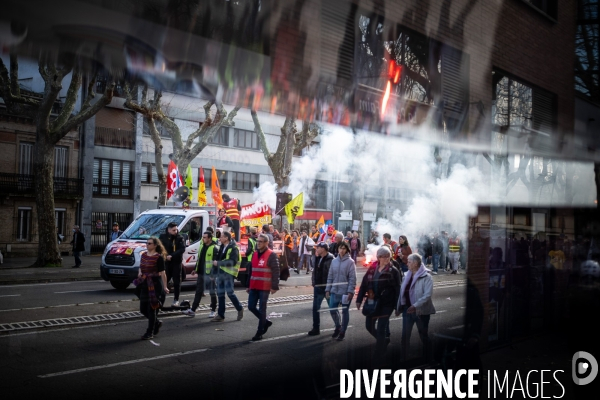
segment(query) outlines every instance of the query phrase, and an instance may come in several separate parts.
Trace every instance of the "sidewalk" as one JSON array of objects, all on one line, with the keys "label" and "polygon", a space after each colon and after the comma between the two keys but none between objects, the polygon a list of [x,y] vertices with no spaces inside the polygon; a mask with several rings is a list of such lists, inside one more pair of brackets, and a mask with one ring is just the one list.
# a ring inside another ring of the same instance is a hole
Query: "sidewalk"
[{"label": "sidewalk", "polygon": [[[28,268],[34,263],[36,259],[32,257],[18,258],[5,258],[3,264],[0,264],[0,285],[55,282],[78,281],[101,280],[100,271],[101,255],[87,255],[81,257],[82,263],[81,268],[71,268],[74,264],[74,258],[70,256],[63,257],[63,266],[50,268]],[[443,272],[433,276],[434,282],[445,282],[459,280],[466,280],[466,275],[463,269],[459,275],[453,275]],[[290,271],[290,278],[286,281],[281,281],[282,286],[294,286],[298,282],[293,278],[299,276]],[[367,270],[362,265],[363,257],[358,257],[359,266],[357,270],[358,274]]]},{"label": "sidewalk", "polygon": [[97,280],[101,279],[100,274],[101,255],[97,255],[89,256],[81,256],[82,264],[80,268],[71,268],[75,264],[73,256],[67,256],[63,257],[63,267],[41,268],[28,268],[37,260],[33,257],[15,258],[5,258],[4,263],[0,265],[0,285],[33,283]]}]

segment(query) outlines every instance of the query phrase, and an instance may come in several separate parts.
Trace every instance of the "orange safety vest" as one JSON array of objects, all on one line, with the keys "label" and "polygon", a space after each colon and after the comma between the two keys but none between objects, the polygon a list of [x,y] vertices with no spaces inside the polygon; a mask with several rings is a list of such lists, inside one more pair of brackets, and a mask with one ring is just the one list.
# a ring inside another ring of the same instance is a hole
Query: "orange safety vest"
[{"label": "orange safety vest", "polygon": [[250,289],[263,290],[271,290],[272,286],[272,273],[271,268],[267,264],[269,258],[273,250],[267,249],[264,253],[260,254],[256,252],[252,259],[252,270],[250,280]]},{"label": "orange safety vest", "polygon": [[[285,236],[284,240],[285,246],[292,250],[293,246],[293,238],[289,234]],[[288,244],[288,240],[289,238],[289,242]]]},{"label": "orange safety vest", "polygon": [[232,199],[228,202],[223,202],[223,206],[226,211],[227,216],[228,216],[233,220],[240,220],[240,215],[238,209],[237,210],[238,203],[237,199]]}]

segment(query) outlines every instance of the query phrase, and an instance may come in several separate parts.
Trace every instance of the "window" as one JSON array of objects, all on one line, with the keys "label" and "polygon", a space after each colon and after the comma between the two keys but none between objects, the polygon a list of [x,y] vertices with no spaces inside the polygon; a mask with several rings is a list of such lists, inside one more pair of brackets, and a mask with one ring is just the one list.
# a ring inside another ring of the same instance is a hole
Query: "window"
[{"label": "window", "polygon": [[66,236],[65,231],[66,233],[66,225],[65,227],[66,219],[66,209],[55,209],[55,224],[57,228],[57,233],[61,235]]},{"label": "window", "polygon": [[96,197],[120,197],[131,198],[132,194],[132,166],[130,162],[117,160],[94,159],[93,180],[93,195]]},{"label": "window", "polygon": [[213,144],[225,146],[229,146],[229,128],[227,127],[221,127],[220,129],[211,140],[210,143]]},{"label": "window", "polygon": [[312,188],[309,193],[310,200],[304,205],[307,207],[321,209],[327,209],[327,192],[328,184],[326,181],[316,180]]},{"label": "window", "polygon": [[[221,191],[228,189],[228,175],[229,175],[227,171],[220,170],[216,170],[217,175],[219,178],[219,182]],[[207,190],[211,190],[212,186],[212,167],[204,167],[205,175],[205,184]]]},{"label": "window", "polygon": [[232,172],[232,189],[242,191],[252,191],[254,188],[259,186],[259,174],[254,174],[238,172]]},{"label": "window", "polygon": [[[170,135],[168,131],[163,127],[161,122],[156,120],[154,120],[155,126],[161,137],[170,137]],[[150,135],[150,129],[146,119],[144,117],[143,122],[143,134],[146,135]]]},{"label": "window", "polygon": [[257,134],[253,131],[244,130],[240,129],[234,129],[234,147],[246,148],[250,149],[254,149],[259,150],[258,138]]},{"label": "window", "polygon": [[575,87],[577,91],[587,96],[596,101],[600,101],[600,59],[599,55],[600,27],[600,21],[598,12],[599,0],[578,0],[578,7],[577,24],[575,36]]},{"label": "window", "polygon": [[20,143],[19,166],[19,174],[24,175],[32,175],[33,163],[32,159],[33,155],[33,143],[23,142]]},{"label": "window", "polygon": [[545,14],[554,19],[556,19],[557,15],[557,0],[523,0]]},{"label": "window", "polygon": [[192,217],[185,225],[181,230],[180,233],[188,236],[189,242],[191,244],[197,242],[201,238],[202,234],[202,228],[203,226],[201,217]]},{"label": "window", "polygon": [[[504,134],[509,129],[528,132],[530,129],[550,132],[554,126],[554,114],[555,95],[519,81],[499,71],[493,71],[493,88],[492,119],[493,126],[496,136],[495,140],[500,142],[504,141]],[[497,148],[501,151],[502,143],[496,143]]]},{"label": "window", "polygon": [[[142,166],[142,178],[143,182],[148,183],[157,184],[159,183],[156,168],[154,164],[148,164],[144,163]],[[168,165],[163,165],[163,172],[166,177],[168,169]]]},{"label": "window", "polygon": [[55,177],[63,178],[67,178],[67,161],[68,147],[56,146],[55,149],[54,172]]},{"label": "window", "polygon": [[17,223],[16,225],[17,229],[17,233],[16,237],[17,241],[31,241],[31,212],[32,214],[31,208],[18,208]]}]

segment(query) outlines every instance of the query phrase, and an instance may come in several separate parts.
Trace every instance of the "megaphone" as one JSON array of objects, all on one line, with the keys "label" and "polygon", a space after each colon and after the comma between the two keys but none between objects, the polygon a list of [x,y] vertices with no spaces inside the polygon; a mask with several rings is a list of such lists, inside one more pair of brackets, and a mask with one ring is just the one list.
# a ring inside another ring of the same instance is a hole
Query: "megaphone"
[{"label": "megaphone", "polygon": [[173,197],[173,201],[176,202],[182,202],[188,197],[189,193],[189,188],[186,186],[181,186],[175,190]]}]

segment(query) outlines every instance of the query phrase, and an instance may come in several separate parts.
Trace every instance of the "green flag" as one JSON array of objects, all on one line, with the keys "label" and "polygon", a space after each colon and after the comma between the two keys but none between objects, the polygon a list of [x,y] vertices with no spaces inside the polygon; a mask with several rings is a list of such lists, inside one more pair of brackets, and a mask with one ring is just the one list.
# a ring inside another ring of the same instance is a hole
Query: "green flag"
[{"label": "green flag", "polygon": [[188,188],[189,190],[189,194],[190,198],[193,198],[193,194],[192,187],[193,186],[192,179],[192,171],[191,166],[189,163],[186,170],[186,177],[185,184]]}]

